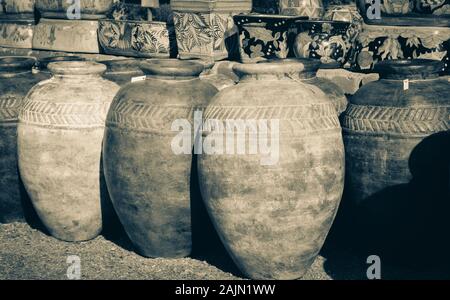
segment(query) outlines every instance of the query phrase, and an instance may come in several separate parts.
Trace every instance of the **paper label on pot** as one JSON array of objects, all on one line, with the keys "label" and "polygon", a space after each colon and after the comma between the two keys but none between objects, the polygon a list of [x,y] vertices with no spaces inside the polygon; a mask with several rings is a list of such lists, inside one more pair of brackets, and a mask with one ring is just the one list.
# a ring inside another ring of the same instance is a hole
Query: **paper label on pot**
[{"label": "paper label on pot", "polygon": [[146,80],[146,76],[144,75],[145,76],[132,77],[131,80],[132,83]]},{"label": "paper label on pot", "polygon": [[409,79],[405,79],[404,81],[403,79],[403,90],[409,90]]}]

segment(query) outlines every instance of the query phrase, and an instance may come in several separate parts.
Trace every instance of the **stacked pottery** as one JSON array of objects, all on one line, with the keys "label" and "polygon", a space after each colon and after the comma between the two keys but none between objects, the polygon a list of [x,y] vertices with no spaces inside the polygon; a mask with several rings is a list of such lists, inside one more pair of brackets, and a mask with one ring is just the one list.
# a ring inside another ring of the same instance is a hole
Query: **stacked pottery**
[{"label": "stacked pottery", "polygon": [[35,58],[25,57],[0,57],[0,223],[19,221],[23,221],[24,217],[20,187],[21,186],[17,166],[17,131],[18,115],[23,103],[23,99],[31,88],[37,83],[49,77],[41,74],[32,75],[32,68],[35,62]]},{"label": "stacked pottery", "polygon": [[147,76],[147,79],[125,85],[115,97],[108,115],[104,146],[104,167],[106,181],[115,210],[128,235],[141,255],[148,257],[166,257],[171,258],[188,256],[191,252],[192,244],[191,237],[190,182],[192,158],[194,111],[203,109],[218,91],[213,86],[200,80],[198,76],[203,70],[203,66],[195,62],[166,59],[156,59],[143,62],[139,65]]},{"label": "stacked pottery", "polygon": [[450,86],[446,78],[438,77],[441,66],[441,62],[429,60],[393,60],[378,63],[375,70],[380,73],[381,80],[365,85],[353,96],[343,121],[347,163],[347,183],[348,197],[356,209],[355,213],[365,226],[363,234],[371,239],[371,251],[379,250],[404,256],[405,252],[423,255],[429,251],[442,251],[443,247],[432,247],[443,240],[438,236],[446,233],[448,205],[448,169],[450,146],[447,131],[450,127]]},{"label": "stacked pottery", "polygon": [[0,3],[0,47],[23,48],[29,49],[32,45],[32,40],[35,22],[34,17],[34,0],[2,0]]},{"label": "stacked pottery", "polygon": [[104,131],[106,114],[113,98],[119,88],[116,84],[101,78],[102,73],[106,71],[106,66],[92,62],[76,62],[57,62],[49,64],[48,69],[54,74],[51,79],[35,86],[29,93],[20,112],[18,130],[18,146],[19,168],[24,185],[41,220],[53,236],[64,241],[80,241],[92,239],[98,235],[102,228],[102,202],[107,191],[101,184],[101,148]]},{"label": "stacked pottery", "polygon": [[88,53],[99,53],[98,33],[99,19],[104,18],[112,7],[114,0],[82,0],[74,3],[64,0],[36,0],[36,7],[43,18],[39,22],[35,29],[35,33],[33,37],[33,49],[58,51]]},{"label": "stacked pottery", "polygon": [[276,63],[242,64],[232,67],[242,76],[239,84],[221,91],[206,109],[203,134],[204,153],[199,159],[199,180],[205,204],[220,237],[235,262],[244,274],[253,279],[295,279],[304,275],[321,249],[335,216],[342,195],[344,179],[344,152],[341,129],[334,105],[326,95],[316,87],[294,79],[305,68],[300,62],[280,62]]},{"label": "stacked pottery", "polygon": [[107,66],[107,69],[103,76],[104,78],[114,82],[121,86],[131,82],[134,78],[144,76],[144,72],[140,69],[139,64],[140,66],[141,61],[137,59],[121,59],[119,60],[115,60],[101,61],[101,63]]}]

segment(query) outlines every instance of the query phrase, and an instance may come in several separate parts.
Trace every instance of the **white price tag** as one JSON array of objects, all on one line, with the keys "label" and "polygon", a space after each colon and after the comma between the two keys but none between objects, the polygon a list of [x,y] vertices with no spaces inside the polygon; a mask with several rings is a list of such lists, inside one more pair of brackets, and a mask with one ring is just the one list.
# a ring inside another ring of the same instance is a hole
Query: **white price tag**
[{"label": "white price tag", "polygon": [[409,90],[409,79],[405,79],[404,81],[403,79],[403,90]]},{"label": "white price tag", "polygon": [[132,83],[146,80],[146,76],[144,75],[145,76],[132,77],[131,80]]}]

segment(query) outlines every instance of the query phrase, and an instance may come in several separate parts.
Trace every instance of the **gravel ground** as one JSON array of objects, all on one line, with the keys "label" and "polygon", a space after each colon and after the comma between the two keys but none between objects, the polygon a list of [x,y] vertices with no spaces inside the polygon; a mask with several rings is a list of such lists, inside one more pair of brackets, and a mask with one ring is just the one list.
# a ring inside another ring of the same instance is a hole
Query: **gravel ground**
[{"label": "gravel ground", "polygon": [[[158,279],[181,280],[230,280],[242,278],[238,271],[221,245],[217,245],[194,250],[192,257],[183,259],[152,259],[141,257],[134,252],[130,243],[123,234],[112,238],[100,236],[91,241],[79,243],[71,243],[63,242],[53,238],[42,231],[31,228],[28,224],[20,223],[0,224],[0,279],[67,279],[66,274],[68,266],[66,260],[69,255],[78,255],[81,260],[81,267],[82,279]],[[315,262],[303,279],[316,280],[343,279],[364,279],[367,266],[364,258],[347,251],[332,251],[324,249],[326,253],[331,251],[332,255],[323,254],[317,258]],[[383,266],[382,275],[384,279],[450,279],[449,272],[420,272],[402,269],[389,266]]]}]

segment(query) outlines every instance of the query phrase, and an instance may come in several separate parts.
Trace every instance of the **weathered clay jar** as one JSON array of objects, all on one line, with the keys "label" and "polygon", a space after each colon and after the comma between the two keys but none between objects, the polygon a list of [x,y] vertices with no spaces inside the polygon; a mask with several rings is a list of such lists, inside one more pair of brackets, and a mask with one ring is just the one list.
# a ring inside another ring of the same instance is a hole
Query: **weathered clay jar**
[{"label": "weathered clay jar", "polygon": [[[63,0],[36,0],[36,9],[40,12],[43,17],[47,18],[64,19],[68,19],[68,12],[72,13],[74,12],[69,9],[74,7],[74,3],[69,1]],[[98,19],[106,17],[106,15],[111,9],[115,0],[80,0],[80,15],[81,19]]]},{"label": "weathered clay jar", "polygon": [[35,58],[25,57],[0,57],[0,223],[3,223],[24,220],[20,188],[20,182],[17,165],[17,126],[19,111],[22,105],[23,99],[31,88],[38,82],[48,78],[42,74],[32,75],[32,68],[35,62]]},{"label": "weathered clay jar", "polygon": [[106,114],[113,98],[119,88],[116,84],[101,78],[101,74],[106,70],[106,66],[92,62],[55,62],[47,66],[54,76],[49,80],[35,86],[28,94],[19,116],[18,141],[19,170],[26,189],[39,216],[49,231],[54,237],[67,241],[80,241],[92,239],[100,233],[102,225],[101,199],[105,192],[101,185],[101,147],[103,138]]},{"label": "weathered clay jar", "polygon": [[347,168],[346,189],[348,193],[348,198],[355,206],[355,215],[369,228],[362,233],[373,241],[383,241],[384,245],[376,243],[375,247],[398,247],[400,255],[426,248],[433,251],[430,242],[434,244],[441,239],[437,238],[433,243],[429,238],[442,230],[447,231],[446,227],[434,223],[449,220],[439,214],[448,211],[449,202],[447,188],[449,174],[446,166],[450,163],[450,139],[445,137],[445,132],[450,129],[450,86],[446,78],[438,76],[441,66],[440,61],[424,60],[392,60],[378,63],[374,69],[381,75],[381,80],[364,85],[352,98],[343,121]]},{"label": "weathered clay jar", "polygon": [[121,59],[119,60],[115,60],[101,61],[101,63],[107,66],[107,69],[103,76],[105,78],[116,83],[121,86],[131,82],[133,78],[143,76],[144,72],[140,69],[139,64],[140,66],[141,61],[137,59]]},{"label": "weathered clay jar", "polygon": [[320,61],[312,59],[286,59],[284,60],[279,60],[267,61],[267,63],[275,62],[296,63],[302,63],[304,66],[304,70],[298,74],[297,79],[305,83],[313,85],[317,87],[325,93],[334,104],[339,116],[346,110],[348,103],[347,97],[345,95],[344,91],[336,84],[332,81],[326,78],[317,77],[316,74],[321,65]]},{"label": "weathered clay jar", "polygon": [[[203,136],[205,146],[214,143],[207,139],[212,138],[223,142],[225,135],[216,135],[221,124],[226,128],[234,127],[227,120],[239,120],[258,123],[258,134],[245,134],[246,127],[234,128],[234,132],[227,132],[235,141],[225,136],[225,143],[229,149],[225,151],[222,147],[217,147],[214,155],[205,151],[199,158],[199,180],[204,201],[215,226],[225,246],[242,272],[252,279],[295,279],[304,275],[320,250],[332,224],[342,195],[344,179],[344,152],[340,124],[333,104],[317,87],[292,79],[303,70],[303,65],[297,62],[285,63],[272,63],[244,64],[234,66],[235,71],[242,75],[240,84],[220,92],[206,109]],[[245,153],[238,151],[239,145],[262,145],[269,145],[261,136],[267,138],[267,134],[261,134],[264,127],[263,123],[267,125],[272,151],[258,151],[251,153],[248,147]],[[236,146],[236,137],[250,137]]]},{"label": "weathered clay jar", "polygon": [[[180,133],[177,122],[192,126],[195,109],[202,109],[217,92],[216,88],[200,80],[198,76],[203,70],[203,65],[194,62],[165,59],[143,61],[140,66],[147,76],[146,80],[125,85],[115,97],[108,116],[104,147],[104,161],[105,177],[114,207],[128,235],[141,255],[148,257],[166,257],[171,258],[188,256],[191,252],[190,176],[192,159],[192,128],[186,134]],[[178,152],[180,146],[177,139],[181,135],[191,139],[184,144],[185,152]]]}]

